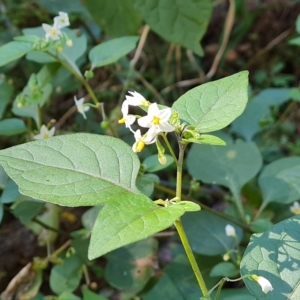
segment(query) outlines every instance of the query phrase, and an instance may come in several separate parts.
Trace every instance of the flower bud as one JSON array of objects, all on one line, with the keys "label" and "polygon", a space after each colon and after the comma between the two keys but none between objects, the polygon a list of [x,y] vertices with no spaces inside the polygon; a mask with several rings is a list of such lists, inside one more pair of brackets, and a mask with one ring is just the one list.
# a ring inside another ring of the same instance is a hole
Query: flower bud
[{"label": "flower bud", "polygon": [[167,163],[167,159],[165,155],[163,154],[158,154],[158,159],[161,165],[165,165]]},{"label": "flower bud", "polygon": [[68,47],[72,47],[73,45],[73,43],[71,39],[68,39],[66,42],[66,43]]},{"label": "flower bud", "polygon": [[94,77],[94,74],[92,70],[86,70],[84,74],[85,78],[90,79]]}]

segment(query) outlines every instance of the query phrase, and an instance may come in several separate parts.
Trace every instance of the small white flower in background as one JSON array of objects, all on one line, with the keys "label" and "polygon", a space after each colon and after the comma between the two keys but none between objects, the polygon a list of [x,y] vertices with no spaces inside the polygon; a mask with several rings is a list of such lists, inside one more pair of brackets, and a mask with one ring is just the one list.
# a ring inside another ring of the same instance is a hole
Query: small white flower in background
[{"label": "small white flower in background", "polygon": [[292,206],[290,206],[290,210],[293,214],[297,215],[300,214],[300,206],[298,202],[294,202]]},{"label": "small white flower in background", "polygon": [[40,133],[34,136],[34,139],[38,140],[41,139],[45,139],[53,136],[55,132],[55,127],[52,127],[49,131],[48,128],[44,125],[42,125],[40,129]]},{"label": "small white flower in background", "polygon": [[262,276],[252,275],[251,278],[252,279],[258,283],[261,287],[263,292],[266,294],[270,291],[274,290],[273,289],[272,285],[271,285],[270,281],[263,277]]},{"label": "small white flower in background", "polygon": [[128,102],[128,105],[135,106],[148,106],[150,105],[149,101],[148,101],[140,94],[134,91],[133,92],[129,91],[128,93],[132,94],[131,95],[131,96],[126,95],[126,100],[124,100]]},{"label": "small white flower in background", "polygon": [[86,117],[85,112],[89,110],[90,107],[88,106],[84,106],[84,98],[81,98],[77,100],[76,96],[74,96],[74,99],[78,112],[82,114],[85,119],[86,119]]},{"label": "small white flower in background", "polygon": [[149,106],[148,111],[148,115],[140,118],[139,120],[138,118],[138,123],[141,127],[150,128],[154,128],[157,134],[160,132],[171,132],[175,130],[175,127],[168,123],[168,121],[172,113],[170,108],[165,108],[161,110],[159,110],[157,103],[153,103]]},{"label": "small white flower in background", "polygon": [[229,236],[235,237],[236,236],[236,232],[234,227],[232,225],[228,224],[227,224],[225,228],[226,235]]},{"label": "small white flower in background", "polygon": [[55,26],[59,29],[66,27],[70,25],[69,18],[68,14],[64,12],[59,12],[59,15],[54,18],[54,26]]},{"label": "small white flower in background", "polygon": [[54,23],[53,27],[48,24],[43,23],[42,26],[46,33],[45,36],[47,42],[50,39],[54,40],[58,40],[62,35],[62,33],[59,28],[56,27]]},{"label": "small white flower in background", "polygon": [[134,135],[136,142],[133,144],[132,149],[135,152],[141,152],[143,149],[145,145],[151,144],[155,142],[156,138],[156,134],[155,130],[151,129],[145,134],[142,137],[141,132],[139,128],[134,134]]},{"label": "small white flower in background", "polygon": [[128,102],[129,101],[125,100],[122,105],[121,111],[123,115],[123,118],[118,121],[119,124],[121,124],[125,123],[126,128],[129,128],[132,132],[131,126],[135,121],[136,120],[136,116],[128,114],[129,107]]}]

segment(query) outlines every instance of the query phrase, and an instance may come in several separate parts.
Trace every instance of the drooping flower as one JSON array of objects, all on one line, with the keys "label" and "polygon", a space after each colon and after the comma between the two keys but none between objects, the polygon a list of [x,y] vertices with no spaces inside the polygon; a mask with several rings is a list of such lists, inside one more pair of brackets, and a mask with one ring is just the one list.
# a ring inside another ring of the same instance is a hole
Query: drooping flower
[{"label": "drooping flower", "polygon": [[85,119],[86,119],[86,117],[85,112],[89,110],[90,107],[88,106],[84,106],[84,98],[81,98],[77,100],[76,96],[74,96],[74,99],[78,112],[82,114]]},{"label": "drooping flower", "polygon": [[141,133],[140,129],[138,129],[134,134],[134,135],[136,142],[133,144],[132,149],[135,152],[140,152],[144,149],[145,145],[151,144],[155,142],[156,138],[156,134],[155,130],[151,129],[149,129],[147,133],[142,136]]},{"label": "drooping flower", "polygon": [[273,289],[272,285],[271,285],[270,281],[263,277],[262,276],[252,275],[251,278],[252,279],[258,283],[261,287],[263,292],[266,294],[270,291],[274,290]]},{"label": "drooping flower", "polygon": [[232,225],[228,224],[227,224],[225,228],[226,235],[229,236],[234,237],[236,236],[236,232],[234,227]]},{"label": "drooping flower", "polygon": [[128,102],[128,105],[135,106],[148,106],[150,105],[149,101],[148,101],[140,94],[134,91],[133,92],[129,91],[127,92],[131,94],[131,96],[126,95],[126,100],[124,100]]},{"label": "drooping flower", "polygon": [[66,27],[70,25],[69,18],[68,14],[64,12],[59,12],[59,15],[54,18],[54,26],[55,26],[59,29]]},{"label": "drooping flower", "polygon": [[145,116],[138,119],[138,123],[141,127],[150,128],[154,128],[157,134],[160,132],[171,132],[175,130],[175,127],[168,123],[168,121],[172,113],[170,108],[165,108],[161,110],[159,110],[157,103],[153,103],[149,106],[148,110],[148,114]]},{"label": "drooping flower", "polygon": [[128,102],[129,101],[125,100],[122,105],[121,111],[123,115],[122,120],[121,118],[118,122],[119,124],[123,124],[125,123],[126,128],[129,128],[132,132],[131,126],[135,121],[136,120],[136,116],[134,115],[128,114],[129,107]]},{"label": "drooping flower", "polygon": [[41,139],[45,139],[53,136],[55,132],[55,127],[52,127],[49,131],[48,128],[44,125],[42,125],[40,129],[40,133],[34,136],[34,139],[38,140]]},{"label": "drooping flower", "polygon": [[290,210],[293,214],[297,215],[300,214],[300,206],[298,202],[296,200],[291,207],[290,205]]},{"label": "drooping flower", "polygon": [[43,23],[42,26],[46,33],[45,36],[46,41],[50,40],[48,39],[56,40],[60,39],[61,35],[62,37],[62,32],[60,30],[55,24],[52,26],[51,26],[48,24]]}]

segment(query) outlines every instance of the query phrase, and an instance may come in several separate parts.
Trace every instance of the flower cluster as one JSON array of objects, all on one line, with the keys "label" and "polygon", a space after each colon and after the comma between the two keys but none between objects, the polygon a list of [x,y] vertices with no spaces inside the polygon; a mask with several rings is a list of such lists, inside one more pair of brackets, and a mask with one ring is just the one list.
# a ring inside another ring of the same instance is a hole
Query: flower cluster
[{"label": "flower cluster", "polygon": [[[155,142],[157,135],[161,132],[171,132],[175,130],[175,127],[170,124],[169,121],[172,113],[169,107],[159,110],[157,103],[151,103],[145,99],[142,95],[136,92],[128,92],[132,95],[126,96],[126,100],[123,102],[121,110],[123,115],[122,119],[118,121],[121,124],[125,124],[126,128],[129,128],[134,134],[135,142],[132,148],[134,152],[141,152],[145,145],[151,144]],[[133,115],[129,114],[129,106],[141,106],[148,109],[146,116],[140,117]],[[142,135],[140,129],[135,131],[130,127],[136,120],[141,127],[148,128],[148,131]]]},{"label": "flower cluster", "polygon": [[[55,41],[60,39],[63,35],[61,31],[61,29],[70,25],[68,14],[64,12],[59,12],[59,15],[54,18],[54,23],[52,26],[48,24],[43,23],[42,26],[46,33],[45,36],[46,41],[50,41],[48,40],[50,39]],[[67,40],[68,47],[71,42],[73,42],[71,40]]]}]

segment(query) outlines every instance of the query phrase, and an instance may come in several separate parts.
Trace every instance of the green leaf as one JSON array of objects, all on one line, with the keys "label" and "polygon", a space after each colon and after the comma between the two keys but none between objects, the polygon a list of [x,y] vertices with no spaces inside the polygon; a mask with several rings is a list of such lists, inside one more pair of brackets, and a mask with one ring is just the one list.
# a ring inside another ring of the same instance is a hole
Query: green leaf
[{"label": "green leaf", "polygon": [[112,201],[115,198],[120,199],[122,195],[140,194],[135,185],[135,181],[139,168],[139,161],[136,155],[132,151],[131,147],[121,140],[112,137],[87,134],[73,134],[71,135],[59,136],[20,145],[0,151],[0,162],[8,174],[18,185],[21,193],[34,198],[39,199],[66,206],[80,206],[95,205]]},{"label": "green leaf", "polygon": [[107,300],[107,298],[105,298],[91,291],[86,287],[83,287],[82,290],[83,296],[83,300]]},{"label": "green leaf", "polygon": [[151,196],[154,190],[154,185],[155,183],[159,183],[159,177],[155,174],[145,174],[141,176],[139,176],[137,177],[136,184],[139,190],[145,195],[149,197]]},{"label": "green leaf", "polygon": [[187,157],[187,168],[192,177],[207,183],[219,184],[228,187],[232,193],[237,206],[241,206],[240,192],[245,183],[246,183],[258,173],[262,165],[262,160],[261,155],[255,144],[251,142],[244,142],[238,139],[235,143],[227,142],[227,146],[220,147],[205,145],[192,145]]},{"label": "green leaf", "polygon": [[91,63],[91,69],[92,69],[114,63],[118,61],[121,58],[126,55],[130,52],[135,49],[137,42],[139,38],[138,36],[127,36],[118,38],[104,42],[92,48],[89,54],[89,58]]},{"label": "green leaf", "polygon": [[291,45],[300,46],[300,37],[299,36],[294,38],[293,38],[289,40],[288,44]]},{"label": "green leaf", "polygon": [[178,205],[172,205],[168,207],[161,207],[156,205],[148,197],[128,193],[127,195],[123,195],[122,198],[116,200],[103,208],[100,212],[92,231],[91,241],[89,249],[89,259],[93,259],[109,252],[110,251],[130,243],[132,243],[150,236],[157,232],[170,227],[174,221],[184,214],[185,210],[184,206]]},{"label": "green leaf", "polygon": [[20,119],[14,118],[9,118],[11,119],[7,119],[0,121],[0,136],[9,136],[16,135],[22,133],[26,131],[26,126],[24,122]]},{"label": "green leaf", "polygon": [[213,267],[210,273],[210,276],[213,277],[235,277],[239,274],[239,270],[237,267],[237,266],[230,262],[221,262]]},{"label": "green leaf", "polygon": [[190,138],[186,140],[189,142],[190,142],[198,144],[217,145],[220,145],[225,146],[226,144],[226,142],[220,138],[216,137],[217,136],[203,134],[203,135],[200,136],[200,139]]},{"label": "green leaf", "polygon": [[266,219],[257,219],[251,224],[250,228],[253,232],[258,233],[263,232],[269,229],[273,226],[273,223],[270,221]]},{"label": "green leaf", "polygon": [[6,108],[9,103],[10,102],[13,91],[13,86],[4,81],[3,80],[0,84],[0,119],[2,118]]},{"label": "green leaf", "polygon": [[136,293],[143,289],[146,284],[153,274],[154,261],[153,259],[157,250],[157,241],[153,238],[149,238],[116,250],[106,255],[107,263],[105,270],[105,278],[110,285],[122,291]]},{"label": "green leaf", "polygon": [[4,203],[11,203],[17,200],[21,195],[18,190],[18,186],[16,184],[13,180],[9,180],[6,185],[1,196],[1,202]]},{"label": "green leaf", "polygon": [[248,71],[244,71],[219,80],[203,84],[190,90],[183,95],[173,104],[172,109],[178,112],[181,119],[194,127],[201,133],[205,133],[218,130],[224,128],[229,124],[243,112],[247,103],[248,95],[247,87],[248,85]]},{"label": "green leaf", "polygon": [[296,29],[297,33],[299,33],[300,35],[300,13],[297,18],[296,22],[295,26],[296,24]]},{"label": "green leaf", "polygon": [[62,295],[61,293],[57,299],[58,300],[81,300],[81,298],[68,291],[63,292]]},{"label": "green leaf", "polygon": [[103,205],[98,205],[91,208],[84,213],[81,218],[81,222],[84,228],[85,228],[90,231],[92,230],[93,226],[98,215],[100,211],[103,207]]},{"label": "green leaf", "polygon": [[78,286],[80,282],[81,278],[82,268],[82,263],[80,259],[76,255],[72,255],[71,257],[64,259],[62,265],[57,265],[51,269],[50,278],[50,286],[52,291],[59,295],[65,292],[71,292],[75,290]]},{"label": "green leaf", "polygon": [[3,66],[20,58],[24,55],[32,50],[32,44],[30,43],[16,41],[12,41],[0,47],[0,66]]},{"label": "green leaf", "polygon": [[292,173],[293,174],[299,178],[299,175],[297,173],[300,169],[300,157],[287,157],[275,161],[266,166],[261,173],[258,180],[260,186],[262,190],[263,196],[263,202],[262,207],[264,207],[271,202],[276,202],[284,204],[288,204],[293,202],[299,199],[300,195],[300,189],[296,188],[299,183],[299,179],[297,185],[293,185],[297,180],[294,182],[288,179],[293,177]]},{"label": "green leaf", "polygon": [[[289,89],[281,88],[269,88],[271,89],[266,89],[253,98],[248,104],[243,114],[234,121],[231,126],[231,130],[238,134],[242,136],[248,141],[252,140],[253,136],[262,129],[261,126],[261,121],[265,120],[271,124],[273,123],[271,117],[270,106],[278,106],[285,102],[289,99]],[[263,127],[266,128],[267,124]]]},{"label": "green leaf", "polygon": [[133,8],[133,1],[113,0],[85,0],[84,4],[87,8],[93,17],[95,21],[109,36],[114,37],[124,36],[137,34],[139,28],[141,24],[141,19],[140,17]]},{"label": "green leaf", "polygon": [[265,277],[272,285],[274,290],[264,294],[260,286],[257,282],[248,279],[244,279],[247,288],[256,299],[282,300],[291,299],[300,299],[300,273],[298,267],[299,263],[300,251],[299,243],[300,239],[300,232],[298,229],[300,225],[300,216],[298,215],[281,222],[275,225],[269,230],[264,233],[252,235],[250,242],[244,254],[241,264],[241,275],[252,274]]},{"label": "green leaf", "polygon": [[[210,256],[223,254],[227,252],[227,251],[236,247],[236,239],[226,235],[225,228],[229,223],[229,222],[213,214],[206,211],[200,211],[187,214],[183,216],[182,220],[185,231],[192,248],[195,253],[201,254]],[[236,225],[231,224],[235,228],[238,240],[239,242],[241,239],[243,234],[241,228],[234,226]]]},{"label": "green leaf", "polygon": [[156,172],[164,169],[171,165],[174,161],[173,157],[170,155],[166,154],[166,164],[162,165],[158,160],[158,156],[156,153],[155,155],[151,155],[146,158],[143,162],[143,163],[145,166],[145,171],[148,172]]},{"label": "green leaf", "polygon": [[205,34],[212,12],[212,1],[200,0],[196,1],[190,0],[179,0],[175,1],[163,0],[155,1],[135,0],[135,8],[140,13],[152,30],[169,42],[178,44],[191,50],[202,57],[203,51],[200,45],[200,41]]},{"label": "green leaf", "polygon": [[45,205],[45,203],[40,201],[34,200],[27,200],[16,203],[13,207],[13,213],[15,217],[19,219],[21,223],[25,225],[26,224],[39,214],[43,209]]}]

